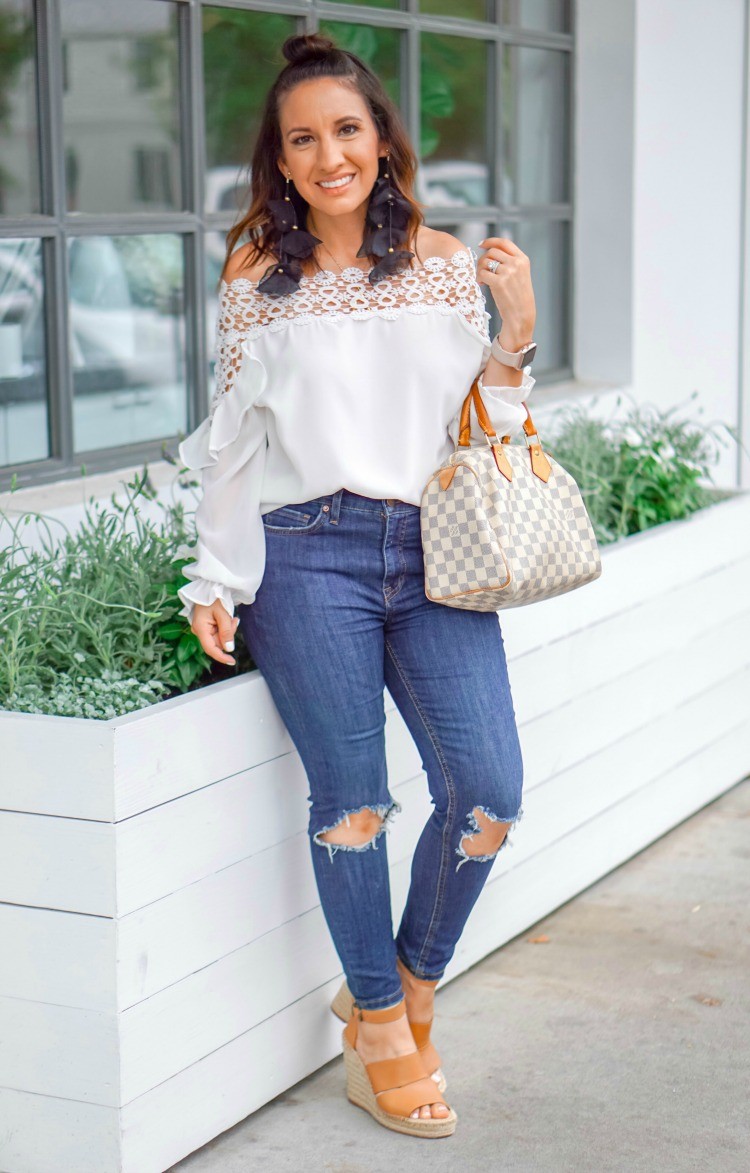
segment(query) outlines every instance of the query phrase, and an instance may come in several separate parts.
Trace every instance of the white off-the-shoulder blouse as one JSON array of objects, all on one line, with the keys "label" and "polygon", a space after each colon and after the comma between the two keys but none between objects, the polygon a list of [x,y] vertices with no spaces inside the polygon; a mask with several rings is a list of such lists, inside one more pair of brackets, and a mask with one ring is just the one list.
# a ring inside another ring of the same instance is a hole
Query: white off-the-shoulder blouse
[{"label": "white off-the-shoulder blouse", "polygon": [[[354,268],[302,277],[297,291],[276,299],[257,293],[257,283],[241,277],[221,284],[216,332],[216,385],[207,418],[178,445],[180,459],[187,468],[202,471],[202,495],[195,514],[198,542],[184,571],[190,581],[178,591],[188,620],[196,603],[209,605],[219,598],[231,617],[237,603],[253,604],[265,570],[264,514],[282,505],[302,502],[343,489],[375,498],[396,498],[419,506],[427,480],[455,448],[461,402],[490,356],[489,316],[476,274],[476,252],[462,247],[450,259],[430,257],[420,266],[371,285],[364,271]],[[527,415],[523,405],[535,383],[527,367],[520,386],[479,387],[498,435],[518,433]],[[472,410],[472,444],[486,442]]]}]

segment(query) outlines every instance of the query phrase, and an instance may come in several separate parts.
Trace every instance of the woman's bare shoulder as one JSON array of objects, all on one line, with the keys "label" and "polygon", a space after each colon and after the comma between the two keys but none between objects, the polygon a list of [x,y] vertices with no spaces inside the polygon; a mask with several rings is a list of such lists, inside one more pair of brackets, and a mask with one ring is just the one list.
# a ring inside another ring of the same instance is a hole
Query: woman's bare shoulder
[{"label": "woman's bare shoulder", "polygon": [[445,231],[430,228],[426,226],[420,226],[415,248],[422,263],[426,258],[437,257],[447,260],[451,260],[455,253],[460,250],[464,250],[468,247],[455,236]]},{"label": "woman's bare shoulder", "polygon": [[240,277],[255,282],[259,281],[268,267],[275,259],[271,254],[266,254],[252,263],[250,259],[253,254],[254,246],[248,243],[235,250],[228,260],[222,273],[222,279],[228,284]]}]

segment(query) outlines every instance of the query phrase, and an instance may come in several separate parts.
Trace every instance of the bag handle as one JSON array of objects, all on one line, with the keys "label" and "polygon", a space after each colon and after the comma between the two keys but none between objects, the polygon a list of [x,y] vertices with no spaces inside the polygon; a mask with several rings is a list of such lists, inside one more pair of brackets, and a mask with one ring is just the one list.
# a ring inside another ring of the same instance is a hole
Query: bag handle
[{"label": "bag handle", "polygon": [[[502,460],[503,468],[497,458],[502,458],[503,453],[496,451],[495,446],[499,441],[481,396],[478,384],[479,376],[477,374],[463,402],[460,415],[458,444],[456,450],[460,447],[471,447],[471,428],[470,409],[473,401],[479,423],[492,449],[501,472],[509,479],[507,460]],[[531,462],[532,471],[545,483],[549,478],[552,469],[549,461],[542,449],[537,430],[534,424],[527,404],[523,401],[523,406],[526,412],[523,428]],[[500,439],[500,444],[508,443],[511,437],[505,436]]]},{"label": "bag handle", "polygon": [[[469,447],[471,426],[470,421],[470,408],[473,400],[479,424],[487,437],[497,439],[495,430],[492,424],[481,396],[478,384],[479,374],[474,380],[470,389],[463,402],[460,416],[458,446],[463,447]],[[524,401],[523,406],[526,411],[527,417],[522,425],[527,441],[535,436],[538,440],[538,434],[527,405]],[[503,437],[502,442],[507,443],[511,437]]]}]

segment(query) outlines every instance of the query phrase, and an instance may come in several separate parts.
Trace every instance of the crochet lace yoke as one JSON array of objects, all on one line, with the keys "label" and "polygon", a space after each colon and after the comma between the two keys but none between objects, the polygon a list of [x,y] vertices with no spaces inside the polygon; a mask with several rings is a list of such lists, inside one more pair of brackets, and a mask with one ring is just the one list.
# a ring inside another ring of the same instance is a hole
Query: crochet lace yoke
[{"label": "crochet lace yoke", "polygon": [[221,279],[216,337],[215,390],[211,405],[211,415],[221,398],[231,387],[240,365],[242,341],[252,341],[265,331],[275,332],[321,320],[365,319],[376,317],[395,319],[405,313],[422,314],[435,310],[443,315],[460,314],[490,344],[488,325],[490,318],[475,272],[477,255],[471,247],[458,250],[450,258],[428,257],[421,268],[404,270],[373,285],[367,280],[367,273],[351,266],[338,273],[324,269],[311,276],[302,276],[297,291],[278,298],[271,298],[257,293],[257,282],[240,276],[228,283]]}]

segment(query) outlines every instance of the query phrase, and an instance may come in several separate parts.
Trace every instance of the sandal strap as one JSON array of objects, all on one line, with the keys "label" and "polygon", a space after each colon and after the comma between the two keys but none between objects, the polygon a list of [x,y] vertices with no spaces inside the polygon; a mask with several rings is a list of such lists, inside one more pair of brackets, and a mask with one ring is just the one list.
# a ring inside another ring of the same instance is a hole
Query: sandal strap
[{"label": "sandal strap", "polygon": [[376,1009],[361,1008],[356,1002],[353,1002],[352,1013],[355,1018],[360,1021],[366,1021],[376,1023],[383,1023],[393,1021],[402,1017],[405,1013],[405,998],[402,998],[395,1006]]},{"label": "sandal strap", "polygon": [[422,1054],[418,1051],[396,1057],[365,1064],[367,1075],[380,1107],[390,1114],[408,1117],[416,1109],[426,1105],[441,1102],[434,1080],[426,1071]]},{"label": "sandal strap", "polygon": [[416,1109],[429,1104],[445,1102],[439,1093],[434,1080],[428,1076],[401,1087],[387,1090],[377,1094],[377,1102],[379,1107],[390,1114],[407,1117]]},{"label": "sandal strap", "polygon": [[441,1068],[441,1060],[438,1052],[430,1038],[433,1019],[428,1022],[410,1022],[411,1031],[419,1052],[422,1056],[428,1072],[433,1072]]},{"label": "sandal strap", "polygon": [[410,1025],[412,1034],[419,1049],[424,1048],[430,1041],[430,1036],[432,1024],[432,1019],[428,1022],[415,1022],[410,1020]]},{"label": "sandal strap", "polygon": [[392,1058],[374,1061],[365,1065],[366,1070],[373,1089],[376,1095],[382,1092],[403,1087],[425,1078],[428,1074],[425,1069],[423,1059],[419,1052],[415,1051],[404,1055]]}]

